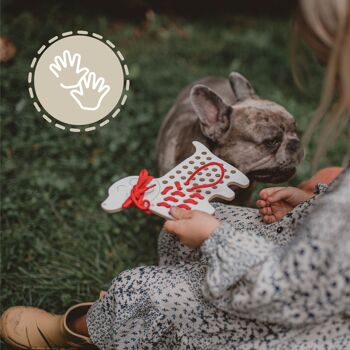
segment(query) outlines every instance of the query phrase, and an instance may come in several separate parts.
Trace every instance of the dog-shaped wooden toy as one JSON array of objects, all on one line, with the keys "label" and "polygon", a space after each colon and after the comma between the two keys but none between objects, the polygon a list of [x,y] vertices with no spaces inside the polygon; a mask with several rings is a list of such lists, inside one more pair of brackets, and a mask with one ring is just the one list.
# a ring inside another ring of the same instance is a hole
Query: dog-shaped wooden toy
[{"label": "dog-shaped wooden toy", "polygon": [[249,180],[244,174],[234,167],[216,156],[212,153],[200,142],[194,141],[195,153],[160,178],[154,178],[148,175],[147,170],[143,169],[138,176],[130,176],[117,181],[108,189],[108,198],[101,204],[104,211],[111,213],[118,212],[127,207],[134,206],[149,214],[154,213],[166,219],[173,219],[168,210],[173,206],[175,206],[189,210],[196,209],[211,214],[216,210],[208,202],[214,198],[219,198],[230,201],[234,199],[236,193],[228,186],[233,185],[244,188],[249,185]]}]

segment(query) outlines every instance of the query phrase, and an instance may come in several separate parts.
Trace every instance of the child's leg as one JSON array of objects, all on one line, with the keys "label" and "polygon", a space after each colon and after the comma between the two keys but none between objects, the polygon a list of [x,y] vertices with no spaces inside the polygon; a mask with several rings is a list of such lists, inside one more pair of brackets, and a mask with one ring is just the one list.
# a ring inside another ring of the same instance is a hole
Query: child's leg
[{"label": "child's leg", "polygon": [[236,229],[241,230],[254,230],[261,226],[262,222],[261,218],[257,209],[232,205],[228,205],[220,203],[213,203],[215,210],[215,217],[220,221],[228,222],[230,224]]},{"label": "child's leg", "polygon": [[[92,305],[87,315],[87,323],[90,336],[95,344],[100,348],[107,349],[138,348],[136,349],[153,348],[161,342],[166,341],[167,337],[178,336],[177,331],[181,334],[186,330],[187,324],[193,324],[189,319],[199,312],[202,301],[201,287],[207,267],[198,262],[190,264],[182,264],[159,267],[154,266],[136,268],[122,272],[113,281],[104,298]],[[181,348],[179,347],[167,347],[171,348]]]},{"label": "child's leg", "polygon": [[[67,323],[69,327],[72,331],[76,333],[84,336],[89,337],[86,318],[87,318],[87,312],[67,320]],[[107,293],[108,292],[102,290],[100,291],[99,300],[101,300]]]},{"label": "child's leg", "polygon": [[298,187],[303,190],[309,192],[313,193],[315,188],[315,187],[318,183],[329,184],[342,172],[343,168],[339,167],[329,167],[320,170],[314,174],[311,178],[301,183]]},{"label": "child's leg", "polygon": [[255,322],[240,320],[235,316],[230,314],[225,310],[226,304],[218,299],[218,306],[224,306],[223,310],[204,299],[202,288],[206,277],[207,267],[203,262],[197,261],[190,264],[181,264],[158,267],[141,267],[122,272],[113,281],[105,297],[93,305],[87,313],[87,323],[90,336],[95,344],[102,349],[220,349],[227,348],[227,344],[235,344],[239,341],[248,342],[251,335],[267,332],[269,328]]},{"label": "child's leg", "polygon": [[86,314],[83,315],[78,317],[70,322],[68,326],[73,332],[87,337],[89,336],[86,320]]},{"label": "child's leg", "polygon": [[196,261],[200,260],[200,254],[198,249],[193,249],[186,246],[181,243],[175,235],[168,233],[164,230],[162,230],[159,235],[158,242],[158,246],[159,266],[168,265],[184,264]]}]

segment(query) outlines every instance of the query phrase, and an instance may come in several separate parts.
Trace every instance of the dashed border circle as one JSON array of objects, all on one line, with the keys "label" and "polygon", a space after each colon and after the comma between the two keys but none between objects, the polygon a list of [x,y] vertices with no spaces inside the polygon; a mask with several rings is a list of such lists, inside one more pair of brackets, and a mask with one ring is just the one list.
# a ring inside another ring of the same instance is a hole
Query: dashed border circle
[{"label": "dashed border circle", "polygon": [[[82,30],[77,30],[76,32],[72,31],[65,32],[60,35],[55,36],[48,40],[48,44],[42,45],[37,52],[37,56],[34,57],[31,63],[27,79],[29,87],[28,88],[29,94],[33,104],[38,113],[42,113],[42,118],[57,128],[63,130],[67,130],[71,132],[78,133],[85,131],[86,132],[94,131],[99,127],[103,127],[106,125],[120,113],[122,105],[124,106],[128,97],[127,93],[130,88],[129,69],[122,54],[110,40],[102,38],[103,36],[93,32],[90,35],[88,31]],[[123,68],[124,74],[123,90],[122,97],[118,101],[111,112],[106,115],[102,120],[86,125],[92,125],[84,128],[74,127],[70,127],[69,124],[64,125],[57,122],[56,118],[45,114],[49,114],[43,107],[36,95],[34,85],[34,80],[33,78],[36,65],[42,53],[53,43],[63,38],[77,34],[80,35],[85,35],[93,37],[108,45],[114,52],[119,60]]]}]

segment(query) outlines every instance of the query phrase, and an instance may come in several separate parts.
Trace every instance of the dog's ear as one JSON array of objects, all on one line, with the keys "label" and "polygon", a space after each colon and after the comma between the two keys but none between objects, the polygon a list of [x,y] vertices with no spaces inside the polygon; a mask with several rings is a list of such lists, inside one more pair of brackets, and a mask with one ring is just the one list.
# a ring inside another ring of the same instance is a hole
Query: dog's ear
[{"label": "dog's ear", "polygon": [[230,115],[232,108],[224,102],[222,98],[209,88],[203,85],[198,84],[193,87],[191,91],[191,102],[199,118],[201,127],[203,134],[214,141],[221,137],[224,132],[228,129],[230,121]]},{"label": "dog's ear", "polygon": [[231,72],[229,76],[229,81],[232,89],[236,97],[238,102],[244,100],[248,98],[255,98],[257,97],[253,88],[249,81],[242,75],[239,73],[235,72]]}]

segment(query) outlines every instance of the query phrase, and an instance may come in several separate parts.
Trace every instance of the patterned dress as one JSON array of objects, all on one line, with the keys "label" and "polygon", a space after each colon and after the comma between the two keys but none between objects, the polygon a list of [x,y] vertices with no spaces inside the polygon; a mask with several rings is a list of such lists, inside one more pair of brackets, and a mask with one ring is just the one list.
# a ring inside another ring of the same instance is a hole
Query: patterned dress
[{"label": "patterned dress", "polygon": [[140,267],[125,271],[114,278],[105,297],[92,305],[87,316],[88,329],[93,343],[101,349],[288,349],[350,349],[350,172],[348,167],[328,189],[324,186],[317,186],[318,192],[313,198],[301,204],[281,220],[271,225],[263,225],[257,210],[220,204],[216,204],[216,215],[221,224],[198,250],[188,248],[179,243],[175,236],[162,231],[159,240],[159,266]]}]

